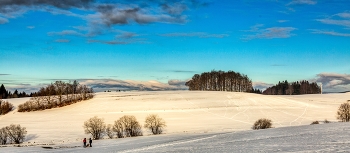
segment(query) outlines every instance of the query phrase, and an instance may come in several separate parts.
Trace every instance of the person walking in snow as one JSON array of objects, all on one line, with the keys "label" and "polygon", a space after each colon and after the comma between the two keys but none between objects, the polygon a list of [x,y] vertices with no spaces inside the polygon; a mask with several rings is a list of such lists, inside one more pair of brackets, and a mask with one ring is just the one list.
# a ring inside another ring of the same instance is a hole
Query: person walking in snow
[{"label": "person walking in snow", "polygon": [[86,138],[84,138],[83,141],[84,146],[83,146],[85,149],[86,145]]},{"label": "person walking in snow", "polygon": [[93,139],[89,138],[89,144],[91,148],[92,146],[92,140]]}]

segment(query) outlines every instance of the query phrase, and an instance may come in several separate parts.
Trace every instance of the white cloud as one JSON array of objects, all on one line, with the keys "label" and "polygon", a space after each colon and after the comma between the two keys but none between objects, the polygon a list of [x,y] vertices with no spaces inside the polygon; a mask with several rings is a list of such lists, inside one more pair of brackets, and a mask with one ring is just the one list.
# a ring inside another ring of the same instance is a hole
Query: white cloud
[{"label": "white cloud", "polygon": [[185,81],[177,80],[169,80],[169,82],[168,83],[164,83],[157,81],[152,80],[148,81],[144,81],[126,80],[105,79],[81,79],[83,80],[79,80],[81,84],[85,84],[91,87],[96,91],[113,90],[148,90],[152,91],[161,90],[186,90],[189,88],[185,86]]},{"label": "white cloud", "polygon": [[337,92],[350,91],[350,74],[346,74],[330,73],[319,73],[321,74],[317,74],[317,76],[315,79],[316,82],[321,82],[323,85],[323,91],[328,92]]},{"label": "white cloud", "polygon": [[275,85],[273,84],[266,83],[264,82],[259,81],[257,82],[253,82],[253,87],[259,89],[263,91],[267,88]]}]

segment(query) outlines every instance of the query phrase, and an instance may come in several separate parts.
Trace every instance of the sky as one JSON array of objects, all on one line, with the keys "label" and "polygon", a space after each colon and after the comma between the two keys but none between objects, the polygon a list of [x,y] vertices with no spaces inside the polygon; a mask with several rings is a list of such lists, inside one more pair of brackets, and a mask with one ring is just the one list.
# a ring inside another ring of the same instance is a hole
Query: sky
[{"label": "sky", "polygon": [[263,0],[259,1],[251,0],[100,0],[63,0],[59,1],[43,0],[0,0],[0,84],[4,84],[7,89],[31,92],[56,80],[77,80],[84,84],[90,85],[97,91],[122,89],[123,90],[141,89],[152,90],[183,90],[188,88],[183,84],[194,75],[213,70],[233,71],[245,74],[253,81],[254,87],[262,89],[284,80],[292,81],[307,80],[323,84],[323,90],[329,92],[350,91],[350,0]]}]

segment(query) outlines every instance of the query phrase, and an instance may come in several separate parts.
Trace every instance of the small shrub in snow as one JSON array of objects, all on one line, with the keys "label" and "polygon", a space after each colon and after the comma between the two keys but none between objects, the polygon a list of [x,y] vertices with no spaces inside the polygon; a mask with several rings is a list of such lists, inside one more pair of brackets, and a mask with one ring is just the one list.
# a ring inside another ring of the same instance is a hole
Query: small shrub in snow
[{"label": "small shrub in snow", "polygon": [[25,127],[21,127],[18,123],[18,125],[12,124],[9,126],[5,127],[5,130],[7,134],[9,139],[17,144],[19,144],[23,142],[27,133],[26,129]]},{"label": "small shrub in snow", "polygon": [[86,134],[91,134],[93,138],[94,139],[98,139],[102,138],[105,132],[106,128],[106,126],[104,122],[103,118],[98,118],[96,115],[95,117],[88,119],[90,120],[85,121],[83,126]]},{"label": "small shrub in snow", "polygon": [[272,121],[268,119],[263,118],[258,120],[254,123],[254,124],[252,128],[252,129],[256,130],[263,129],[272,128]]},{"label": "small shrub in snow", "polygon": [[349,100],[348,102],[341,104],[338,109],[337,114],[337,119],[343,122],[349,122],[350,120],[350,105]]},{"label": "small shrub in snow", "polygon": [[0,131],[0,144],[5,145],[6,144],[8,139],[8,135],[5,128],[1,128]]},{"label": "small shrub in snow", "polygon": [[157,134],[161,134],[163,131],[164,127],[166,127],[166,124],[164,120],[157,115],[155,114],[150,114],[152,115],[148,115],[145,120],[145,124],[144,127],[148,129],[155,135]]},{"label": "small shrub in snow", "polygon": [[310,124],[312,125],[315,124],[319,124],[319,122],[318,121],[314,121]]},{"label": "small shrub in snow", "polygon": [[4,115],[13,110],[14,106],[10,103],[8,101],[4,101],[0,99],[0,115]]},{"label": "small shrub in snow", "polygon": [[143,135],[142,131],[142,127],[141,126],[134,116],[126,115],[125,115],[116,121],[115,122],[113,127],[113,131],[116,132],[118,138],[129,137],[141,136]]},{"label": "small shrub in snow", "polygon": [[325,118],[324,123],[332,123],[326,119]]}]

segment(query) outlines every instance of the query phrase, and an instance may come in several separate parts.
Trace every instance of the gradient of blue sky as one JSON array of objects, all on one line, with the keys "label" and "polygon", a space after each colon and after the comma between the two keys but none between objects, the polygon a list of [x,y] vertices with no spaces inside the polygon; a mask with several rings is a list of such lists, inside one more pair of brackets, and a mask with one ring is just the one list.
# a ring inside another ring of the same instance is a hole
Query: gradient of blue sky
[{"label": "gradient of blue sky", "polygon": [[[191,78],[194,74],[214,70],[234,70],[248,75],[253,81],[256,87],[263,88],[282,80],[295,81],[305,79],[324,83],[329,91],[350,90],[350,1],[342,0],[329,1],[325,0],[270,0],[260,1],[246,0],[236,1],[228,0],[212,1],[189,0],[107,1],[79,0],[61,1],[61,5],[46,0],[21,0],[17,1],[9,0],[0,1],[0,83],[4,83],[7,87],[28,90],[56,80],[79,79],[92,85],[99,84],[112,80],[108,85],[115,85],[124,80],[138,84],[152,80],[156,81],[149,83],[165,84],[161,87],[175,89],[179,86],[169,88],[169,81],[177,80],[179,84]],[[134,14],[125,13],[125,10],[134,11]]]}]

